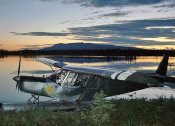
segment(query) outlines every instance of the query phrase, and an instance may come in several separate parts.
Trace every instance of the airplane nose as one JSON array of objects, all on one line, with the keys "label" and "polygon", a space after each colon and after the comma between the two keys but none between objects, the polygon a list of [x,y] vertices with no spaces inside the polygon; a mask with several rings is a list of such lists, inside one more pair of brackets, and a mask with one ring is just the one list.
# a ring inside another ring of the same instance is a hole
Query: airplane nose
[{"label": "airplane nose", "polygon": [[20,81],[20,77],[18,76],[16,76],[12,79],[17,82]]}]

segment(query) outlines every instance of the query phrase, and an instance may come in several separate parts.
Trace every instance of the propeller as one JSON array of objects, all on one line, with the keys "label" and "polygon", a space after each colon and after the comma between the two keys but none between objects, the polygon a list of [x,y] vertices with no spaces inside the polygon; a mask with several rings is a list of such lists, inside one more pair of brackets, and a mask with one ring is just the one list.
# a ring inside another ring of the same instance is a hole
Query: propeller
[{"label": "propeller", "polygon": [[21,54],[20,52],[20,56],[18,69],[18,77],[20,75],[20,71],[21,63]]},{"label": "propeller", "polygon": [[13,81],[14,79],[17,83],[16,84],[16,90],[14,91],[18,90],[19,93],[19,85],[20,79],[20,75],[21,61],[21,52],[20,54],[19,62],[18,69],[18,75],[13,78]]}]

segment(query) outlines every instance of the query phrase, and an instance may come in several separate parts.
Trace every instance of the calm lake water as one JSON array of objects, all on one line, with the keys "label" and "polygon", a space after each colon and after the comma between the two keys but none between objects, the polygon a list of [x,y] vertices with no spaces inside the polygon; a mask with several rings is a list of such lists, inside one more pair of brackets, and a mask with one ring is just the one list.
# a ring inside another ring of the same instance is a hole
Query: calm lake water
[{"label": "calm lake water", "polygon": [[[156,69],[162,58],[163,57],[137,57],[133,59],[129,59],[124,57],[120,57],[115,59],[106,59],[102,57],[96,57],[91,58],[81,57],[64,57],[52,56],[53,59],[56,60],[64,62],[68,64],[75,65],[80,65],[80,66],[84,65],[88,66],[105,67],[117,69],[122,70],[137,70],[145,72],[154,72]],[[15,91],[16,85],[16,83],[12,78],[17,75],[18,64],[19,62],[19,57],[17,56],[10,56],[6,57],[0,58],[0,102],[14,102],[12,103],[20,102],[24,102],[28,99],[30,98],[30,94],[29,94],[22,92]],[[37,57],[22,57],[21,71],[21,75],[23,75],[44,76],[42,75],[49,76],[52,72],[52,71],[50,67],[41,63],[37,61],[36,60]],[[168,74],[171,75],[175,75],[173,68],[174,67],[168,67]],[[169,63],[175,63],[175,57],[171,57],[169,61]],[[48,100],[48,98],[41,97],[41,100]]]}]

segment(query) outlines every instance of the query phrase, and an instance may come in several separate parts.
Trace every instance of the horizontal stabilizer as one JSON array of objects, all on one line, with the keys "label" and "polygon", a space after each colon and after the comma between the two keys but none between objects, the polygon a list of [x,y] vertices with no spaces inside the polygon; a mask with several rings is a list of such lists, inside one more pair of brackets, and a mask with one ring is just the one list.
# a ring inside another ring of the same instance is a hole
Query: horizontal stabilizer
[{"label": "horizontal stabilizer", "polygon": [[56,67],[61,68],[66,65],[65,63],[57,61],[51,59],[45,58],[37,58],[37,61],[41,62],[47,65]]},{"label": "horizontal stabilizer", "polygon": [[156,74],[163,75],[161,76],[166,76],[168,63],[169,57],[168,55],[164,54],[163,58],[158,67],[156,71]]}]

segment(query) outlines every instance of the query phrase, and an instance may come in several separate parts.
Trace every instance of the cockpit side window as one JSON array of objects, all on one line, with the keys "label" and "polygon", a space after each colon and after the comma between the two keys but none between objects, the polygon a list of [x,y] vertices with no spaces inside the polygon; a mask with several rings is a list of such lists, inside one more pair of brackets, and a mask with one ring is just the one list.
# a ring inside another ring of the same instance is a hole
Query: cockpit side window
[{"label": "cockpit side window", "polygon": [[87,80],[91,77],[89,75],[77,73],[70,71],[69,72],[68,70],[67,75],[64,76],[66,76],[62,82],[61,86],[62,85],[67,86],[80,86],[81,85],[85,87]]},{"label": "cockpit side window", "polygon": [[76,86],[83,85],[81,86],[85,87],[87,83],[87,80],[91,77],[89,75],[83,74],[79,74],[74,84],[74,86]]},{"label": "cockpit side window", "polygon": [[65,86],[73,86],[78,75],[79,74],[69,71],[67,74],[67,76],[64,81],[63,84]]}]

